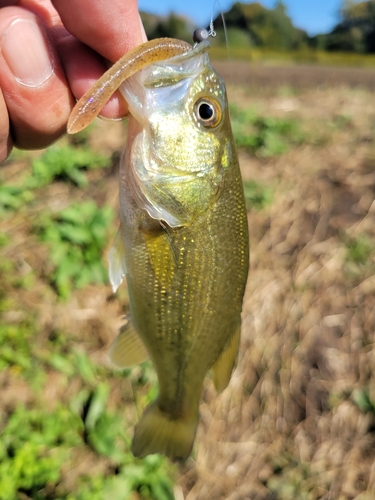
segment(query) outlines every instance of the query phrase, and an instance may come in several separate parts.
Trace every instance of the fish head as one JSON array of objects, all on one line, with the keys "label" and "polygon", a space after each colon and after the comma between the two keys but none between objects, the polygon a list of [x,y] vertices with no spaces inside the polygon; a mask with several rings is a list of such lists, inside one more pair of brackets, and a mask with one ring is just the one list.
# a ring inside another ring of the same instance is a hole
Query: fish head
[{"label": "fish head", "polygon": [[230,165],[235,154],[230,124],[225,86],[223,81],[211,66],[208,54],[208,43],[203,42],[190,51],[167,60],[150,65],[127,80],[120,89],[128,103],[135,133],[130,134],[131,139],[126,157],[126,174],[123,179],[129,184],[133,198],[141,208],[145,209],[152,218],[162,220],[172,227],[186,225],[211,207],[219,195],[223,182],[225,171]]}]

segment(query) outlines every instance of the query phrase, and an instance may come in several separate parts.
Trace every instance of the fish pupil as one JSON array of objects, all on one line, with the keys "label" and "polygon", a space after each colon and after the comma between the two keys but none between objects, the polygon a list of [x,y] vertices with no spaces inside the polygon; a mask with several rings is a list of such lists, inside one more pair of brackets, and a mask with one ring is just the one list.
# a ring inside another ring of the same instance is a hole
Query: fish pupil
[{"label": "fish pupil", "polygon": [[198,121],[198,124],[202,125],[206,128],[211,128],[215,127],[219,124],[221,116],[221,111],[218,103],[214,99],[202,98],[195,103],[194,110],[195,119]]},{"label": "fish pupil", "polygon": [[199,107],[199,115],[202,120],[207,121],[205,120],[209,120],[213,117],[214,111],[213,106],[207,103],[201,103]]}]

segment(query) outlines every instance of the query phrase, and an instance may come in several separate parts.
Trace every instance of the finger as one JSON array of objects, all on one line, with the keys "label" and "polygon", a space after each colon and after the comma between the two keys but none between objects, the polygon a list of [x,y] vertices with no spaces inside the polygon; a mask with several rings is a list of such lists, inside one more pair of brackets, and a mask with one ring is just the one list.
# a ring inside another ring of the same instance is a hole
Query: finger
[{"label": "finger", "polygon": [[113,0],[109,2],[105,0],[52,0],[65,26],[70,33],[110,61],[115,62],[128,51],[146,40],[143,28],[139,17],[137,0]]},{"label": "finger", "polygon": [[11,139],[9,120],[8,113],[5,101],[0,90],[0,163],[4,161],[9,155],[11,151],[12,147],[12,137]]},{"label": "finger", "polygon": [[[59,14],[52,4],[50,0],[19,0],[18,5],[34,13],[43,20],[44,25],[49,28],[49,33],[58,52],[70,88],[74,96],[78,99],[95,83],[106,70],[107,66],[103,58],[94,51],[71,35],[63,26]],[[114,96],[102,110],[102,116],[113,118],[124,117],[127,113],[127,106],[122,97],[117,92]]]},{"label": "finger", "polygon": [[[60,52],[66,75],[75,97],[79,99],[102,75],[107,69],[103,62],[96,60],[92,55],[88,56],[87,51],[87,45],[105,58],[113,62],[117,60],[132,48],[147,40],[145,32],[139,16],[137,1],[114,0],[110,3],[105,0],[52,0],[69,32],[86,44],[86,48],[77,46],[72,40],[66,40],[61,47]],[[101,111],[101,116],[112,118],[124,117],[127,112],[127,106],[119,92],[116,92]],[[71,46],[75,45],[74,51]]]},{"label": "finger", "polygon": [[[103,74],[107,70],[107,66],[103,58],[101,57],[89,47],[85,45],[72,36],[63,28],[59,28],[54,31],[53,37],[55,41],[55,45],[59,53],[60,59],[64,68],[65,74],[74,97],[78,100],[88,89],[92,87],[95,83]],[[127,106],[124,100],[117,91],[104,107],[101,112],[101,116],[113,119],[124,117],[127,113]]]},{"label": "finger", "polygon": [[47,31],[37,16],[27,10],[17,7],[6,7],[0,10],[0,85],[9,114],[14,144],[21,148],[28,149],[36,149],[46,147],[64,133],[67,120],[73,104],[73,99],[69,89],[57,54],[54,48]]}]

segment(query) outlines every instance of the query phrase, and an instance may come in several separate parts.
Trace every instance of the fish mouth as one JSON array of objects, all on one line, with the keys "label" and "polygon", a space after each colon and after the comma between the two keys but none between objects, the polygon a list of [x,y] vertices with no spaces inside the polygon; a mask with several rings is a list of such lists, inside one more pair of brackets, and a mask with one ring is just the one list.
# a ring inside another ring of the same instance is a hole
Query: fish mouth
[{"label": "fish mouth", "polygon": [[150,111],[152,109],[160,109],[164,106],[170,107],[175,106],[185,98],[190,82],[204,72],[208,68],[212,68],[209,59],[208,53],[210,46],[209,42],[205,40],[194,47],[189,51],[179,54],[168,59],[153,62],[146,66],[123,82],[119,88],[120,92],[128,104],[130,113],[143,127],[147,127]]},{"label": "fish mouth", "polygon": [[173,85],[184,79],[191,77],[200,72],[201,66],[202,68],[200,55],[208,52],[210,47],[209,41],[205,40],[193,47],[192,50],[163,61],[156,62],[145,68],[145,72],[147,75],[143,81],[143,85],[149,89],[153,88],[166,87]]}]

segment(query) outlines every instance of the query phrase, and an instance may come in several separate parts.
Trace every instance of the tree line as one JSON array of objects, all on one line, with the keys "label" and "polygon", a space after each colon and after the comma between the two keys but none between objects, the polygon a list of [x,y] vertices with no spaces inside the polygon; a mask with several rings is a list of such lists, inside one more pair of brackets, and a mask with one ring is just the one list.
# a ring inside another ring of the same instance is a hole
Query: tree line
[{"label": "tree line", "polygon": [[[375,53],[375,0],[358,1],[354,0],[343,0],[339,22],[330,33],[319,34],[312,37],[308,35],[306,31],[296,28],[288,14],[286,5],[283,1],[279,0],[273,9],[268,9],[258,2],[248,3],[236,2],[224,15],[226,30],[226,37],[224,32],[222,15],[218,15],[214,22],[214,26],[218,36],[212,41],[212,45],[224,45],[227,39],[230,47],[260,47],[288,51],[309,48],[331,51],[349,51],[363,53]],[[149,39],[167,36],[182,39],[192,43],[192,34],[195,28],[190,20],[173,13],[166,17],[160,17],[141,12],[141,16]]]}]

